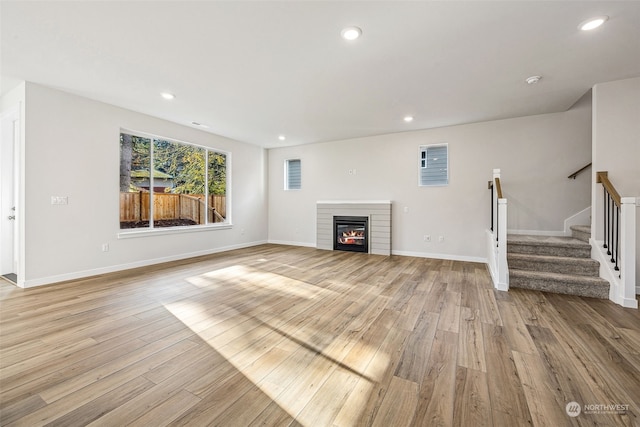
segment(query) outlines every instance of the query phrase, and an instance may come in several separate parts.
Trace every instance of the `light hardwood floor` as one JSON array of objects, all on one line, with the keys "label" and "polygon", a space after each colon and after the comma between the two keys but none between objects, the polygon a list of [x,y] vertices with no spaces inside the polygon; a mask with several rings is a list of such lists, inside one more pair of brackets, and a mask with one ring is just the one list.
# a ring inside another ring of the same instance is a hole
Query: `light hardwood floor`
[{"label": "light hardwood floor", "polygon": [[[484,264],[392,256],[388,257],[272,245],[265,245],[195,259],[26,290],[0,283],[0,404],[2,425],[116,426],[209,425],[234,426],[407,426],[411,425],[500,426],[640,425],[640,311],[622,308],[607,301],[518,290],[494,292]],[[565,406],[574,401],[582,405],[578,417],[568,417]],[[617,408],[588,406],[617,404]]]}]

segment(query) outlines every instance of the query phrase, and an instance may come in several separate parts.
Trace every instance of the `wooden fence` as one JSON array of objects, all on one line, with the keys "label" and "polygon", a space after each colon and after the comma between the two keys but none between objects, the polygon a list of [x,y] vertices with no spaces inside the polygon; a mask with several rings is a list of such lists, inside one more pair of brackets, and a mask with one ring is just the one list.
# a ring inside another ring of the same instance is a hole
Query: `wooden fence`
[{"label": "wooden fence", "polygon": [[[209,195],[209,210],[204,206],[205,195],[193,195],[162,193],[154,193],[153,215],[155,220],[171,220],[180,219],[191,220],[199,224],[204,224],[206,215],[208,223],[223,222],[226,217],[226,195]],[[120,222],[149,221],[149,193],[145,191],[137,192],[120,192]]]}]

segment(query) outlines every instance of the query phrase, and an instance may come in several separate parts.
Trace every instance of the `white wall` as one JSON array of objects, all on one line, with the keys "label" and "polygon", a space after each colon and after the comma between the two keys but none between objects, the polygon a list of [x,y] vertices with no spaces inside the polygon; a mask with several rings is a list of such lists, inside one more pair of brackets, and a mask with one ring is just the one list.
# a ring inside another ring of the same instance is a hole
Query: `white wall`
[{"label": "white wall", "polygon": [[[263,242],[267,239],[266,152],[261,148],[127,110],[27,82],[26,88],[25,181],[25,285],[30,286],[206,253]],[[232,162],[231,190],[233,219],[233,228],[126,239],[119,239],[119,128],[136,130],[231,152]],[[68,205],[50,205],[51,196],[68,196]],[[109,243],[110,252],[101,252],[103,243]]]},{"label": "white wall", "polygon": [[[275,149],[269,150],[269,241],[315,246],[315,205],[317,200],[392,200],[392,252],[398,254],[477,260],[485,260],[485,231],[490,221],[488,181],[492,178],[492,169],[501,168],[504,194],[509,200],[509,229],[524,231],[542,231],[562,233],[564,219],[590,206],[590,177],[588,173],[580,175],[575,181],[567,179],[568,175],[591,161],[591,106],[589,101],[580,103],[568,112],[542,115],[435,129]],[[450,183],[447,187],[418,187],[418,155],[419,145],[449,143]],[[297,191],[283,191],[284,160],[299,157],[302,162],[302,189]],[[430,244],[422,241],[425,234],[433,236]],[[437,242],[440,235],[444,236],[444,242]],[[349,174],[349,169],[356,169],[356,174]]]},{"label": "white wall", "polygon": [[[595,172],[600,171],[608,171],[608,177],[622,197],[640,197],[640,78],[633,78],[594,85],[593,93],[593,186],[592,190],[595,203],[592,209],[592,215],[594,219],[595,239],[603,240],[603,223],[601,217],[603,200],[601,184],[595,184]],[[636,281],[640,280],[640,208],[636,208]],[[635,285],[640,286],[640,282]]]}]

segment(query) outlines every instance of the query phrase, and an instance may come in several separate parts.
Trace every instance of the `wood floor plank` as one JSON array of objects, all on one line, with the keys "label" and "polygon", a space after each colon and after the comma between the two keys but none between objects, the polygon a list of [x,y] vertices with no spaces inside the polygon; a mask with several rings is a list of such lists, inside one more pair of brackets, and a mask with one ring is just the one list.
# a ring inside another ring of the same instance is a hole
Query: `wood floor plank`
[{"label": "wood floor plank", "polygon": [[123,370],[135,367],[143,373],[151,369],[149,366],[154,366],[150,364],[149,358],[154,357],[163,362],[172,358],[176,355],[195,347],[196,344],[185,340],[190,331],[185,332],[180,332],[141,348],[89,371],[53,386],[41,392],[40,396],[49,403],[54,402],[89,385],[97,382],[104,378],[109,378],[112,374],[121,373]]},{"label": "wood floor plank", "polygon": [[462,366],[458,366],[456,374],[456,394],[454,400],[454,412],[453,425],[466,426],[491,426],[493,425],[486,373],[474,369],[470,369]]},{"label": "wood floor plank", "polygon": [[479,309],[471,309],[467,307],[462,307],[460,314],[460,328],[458,348],[458,365],[464,367],[481,371],[486,373],[485,349],[481,323],[479,319]]},{"label": "wood floor plank", "polygon": [[425,375],[433,341],[439,321],[439,315],[434,313],[423,311],[416,325],[411,334],[412,338],[405,348],[395,373],[399,378],[405,379],[417,383],[421,383]]},{"label": "wood floor plank", "polygon": [[391,381],[389,388],[373,422],[372,426],[377,427],[381,427],[394,426],[398,427],[409,426],[412,424],[413,418],[418,401],[418,386],[415,382],[394,376]]},{"label": "wood floor plank", "polygon": [[[504,292],[494,290],[485,264],[398,256],[381,256],[269,244],[24,290],[0,281],[0,425],[83,425],[100,426],[139,425],[370,426],[375,425],[614,426],[640,426],[640,312],[600,300],[514,289]],[[629,405],[622,413],[585,413],[571,419],[564,410],[569,398],[582,404],[612,404]]]},{"label": "wood floor plank", "polygon": [[404,329],[392,327],[383,343],[370,361],[366,368],[333,421],[334,426],[370,425],[373,421],[388,390],[389,385],[408,341],[410,333]]},{"label": "wood floor plank", "polygon": [[[495,424],[498,425],[531,425],[532,421],[522,383],[519,377],[517,369],[512,357],[512,353],[504,331],[505,327],[487,324],[483,324],[483,334],[484,338],[487,372],[487,381],[494,423],[497,418],[518,421],[514,424]],[[500,415],[505,413],[507,417]]]},{"label": "wood floor plank", "polygon": [[154,407],[152,411],[149,411],[144,415],[131,422],[127,422],[127,426],[132,427],[136,426],[143,427],[149,426],[160,427],[168,425],[200,401],[201,399],[184,390],[181,390],[176,393],[160,404]]},{"label": "wood floor plank", "polygon": [[513,351],[514,362],[518,371],[518,375],[521,380],[534,426],[556,427],[572,425],[570,418],[566,414],[565,410],[567,402],[560,402],[555,399],[554,391],[550,388],[548,373],[542,361],[538,355]]},{"label": "wood floor plank", "polygon": [[[140,419],[148,412],[155,412],[155,408],[163,404],[167,399],[171,399],[176,394],[182,392],[190,393],[185,390],[186,386],[211,371],[217,366],[224,363],[216,352],[206,346],[198,346],[197,351],[204,350],[206,355],[190,364],[186,363],[183,368],[146,391],[108,412],[98,419],[89,424],[93,427],[101,426],[106,427],[126,424],[132,420]],[[174,408],[176,415],[180,416],[184,412],[182,407]],[[154,373],[152,369],[148,374]],[[147,378],[147,373],[143,377]]]},{"label": "wood floor plank", "polygon": [[414,424],[421,426],[441,425],[446,426],[453,425],[453,415],[456,381],[458,334],[450,332],[438,330],[435,335],[426,376],[420,385],[418,406],[414,418]]},{"label": "wood floor plank", "polygon": [[503,323],[508,326],[505,330],[506,336],[512,350],[517,351],[521,353],[536,354],[537,350],[535,345],[529,334],[521,314],[513,303],[501,301],[498,301],[498,305]]},{"label": "wood floor plank", "polygon": [[77,425],[86,425],[113,409],[125,403],[136,396],[153,387],[153,383],[147,380],[139,376],[134,378],[130,381],[110,391],[64,415],[47,424],[52,427],[56,426],[63,427]]},{"label": "wood floor plank", "polygon": [[[488,289],[478,286],[479,288],[478,294],[479,302],[479,318],[481,322],[502,326],[503,324],[497,303],[495,297],[495,291],[492,289]],[[481,283],[482,281],[479,277],[477,282]]]},{"label": "wood floor plank", "polygon": [[438,328],[439,330],[448,331],[456,333],[459,332],[460,324],[461,298],[461,294],[458,292],[454,292],[447,290],[444,294],[442,307],[439,313],[439,319]]}]

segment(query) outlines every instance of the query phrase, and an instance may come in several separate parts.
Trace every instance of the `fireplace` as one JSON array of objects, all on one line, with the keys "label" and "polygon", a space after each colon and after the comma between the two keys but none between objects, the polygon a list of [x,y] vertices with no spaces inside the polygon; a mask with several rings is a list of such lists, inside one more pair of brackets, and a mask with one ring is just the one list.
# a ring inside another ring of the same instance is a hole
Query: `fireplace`
[{"label": "fireplace", "polygon": [[334,230],[334,250],[360,252],[369,253],[368,242],[368,217],[364,216],[333,216]]}]

